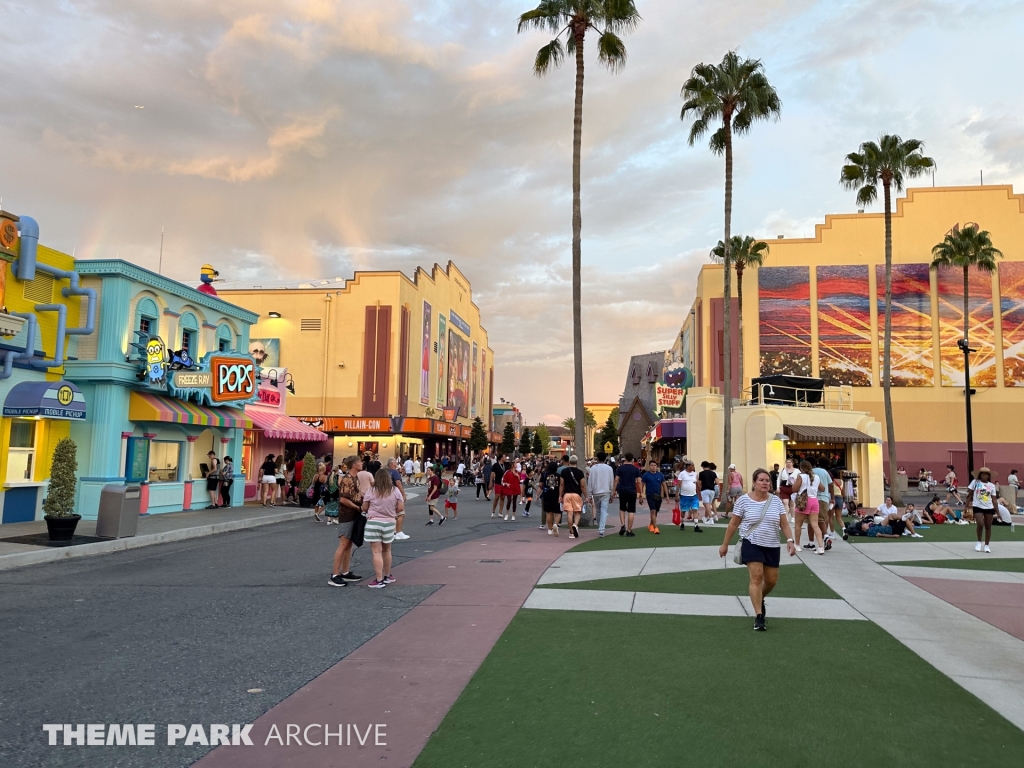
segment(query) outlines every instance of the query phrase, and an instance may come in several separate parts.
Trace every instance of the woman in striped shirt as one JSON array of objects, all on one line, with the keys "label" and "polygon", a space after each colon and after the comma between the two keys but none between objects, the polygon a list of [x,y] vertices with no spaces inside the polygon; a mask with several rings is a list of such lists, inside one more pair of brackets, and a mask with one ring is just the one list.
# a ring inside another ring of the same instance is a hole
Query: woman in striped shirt
[{"label": "woman in striped shirt", "polygon": [[376,577],[368,583],[368,587],[376,589],[381,588],[396,580],[390,573],[392,558],[391,547],[395,537],[397,514],[404,511],[404,498],[400,489],[395,486],[387,468],[380,468],[374,476],[373,484],[363,497],[362,511],[366,514],[367,520],[364,537],[364,542],[370,543],[374,570]]},{"label": "woman in striped shirt", "polygon": [[786,511],[779,497],[770,493],[772,484],[769,471],[759,468],[753,472],[750,492],[737,498],[731,512],[730,519],[719,553],[722,558],[728,554],[730,541],[738,528],[741,541],[741,560],[748,570],[749,580],[749,595],[755,614],[754,631],[766,631],[764,596],[772,591],[777,582],[780,562],[780,550],[779,539],[780,529],[786,535],[787,549],[791,557],[797,552]]}]

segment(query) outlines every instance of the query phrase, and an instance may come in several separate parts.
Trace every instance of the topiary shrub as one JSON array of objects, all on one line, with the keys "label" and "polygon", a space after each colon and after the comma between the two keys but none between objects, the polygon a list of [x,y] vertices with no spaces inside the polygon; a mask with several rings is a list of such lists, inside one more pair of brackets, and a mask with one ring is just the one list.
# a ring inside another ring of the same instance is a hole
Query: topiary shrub
[{"label": "topiary shrub", "polygon": [[316,461],[312,453],[307,451],[303,457],[302,474],[299,485],[299,489],[301,493],[305,493],[309,488],[313,486],[316,473]]},{"label": "topiary shrub", "polygon": [[47,493],[42,506],[46,515],[57,517],[68,517],[74,515],[75,496],[77,484],[77,445],[71,438],[62,438],[55,447],[52,459],[51,477]]}]

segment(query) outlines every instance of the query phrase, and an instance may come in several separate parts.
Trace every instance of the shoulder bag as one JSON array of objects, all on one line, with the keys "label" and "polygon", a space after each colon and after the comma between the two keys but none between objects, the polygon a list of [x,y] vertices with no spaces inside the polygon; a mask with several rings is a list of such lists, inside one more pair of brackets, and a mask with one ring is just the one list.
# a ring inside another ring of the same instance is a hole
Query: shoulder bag
[{"label": "shoulder bag", "polygon": [[801,480],[801,486],[795,501],[795,507],[797,511],[805,512],[808,504],[808,497],[811,490],[811,483],[809,477],[802,473],[799,476]]},{"label": "shoulder bag", "polygon": [[350,540],[355,547],[361,547],[364,542],[364,538],[367,519],[366,514],[361,511],[357,513],[353,522],[352,533]]},{"label": "shoulder bag", "polygon": [[[751,528],[748,532],[748,535],[751,535],[763,521],[767,513],[767,509],[771,501],[771,494],[762,507],[761,515],[758,521]],[[741,552],[743,539],[741,538],[735,545],[733,551],[733,561],[738,565],[743,565],[742,556]]]}]

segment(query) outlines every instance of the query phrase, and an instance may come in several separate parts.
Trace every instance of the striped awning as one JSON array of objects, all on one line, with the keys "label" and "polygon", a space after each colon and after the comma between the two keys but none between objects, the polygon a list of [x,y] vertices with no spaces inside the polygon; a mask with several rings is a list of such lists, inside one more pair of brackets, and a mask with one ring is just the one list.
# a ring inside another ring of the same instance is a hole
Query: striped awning
[{"label": "striped awning", "polygon": [[262,430],[268,438],[296,441],[324,441],[329,439],[328,435],[315,428],[301,422],[282,413],[252,406],[246,406],[245,413],[252,421],[257,429]]},{"label": "striped awning", "polygon": [[252,423],[242,410],[233,408],[200,406],[194,403],[149,393],[133,391],[130,396],[129,409],[129,420],[135,422],[154,422],[173,423],[220,428],[233,428],[252,429]]},{"label": "striped awning", "polygon": [[787,436],[794,441],[807,442],[836,443],[846,444],[855,443],[874,443],[876,439],[854,428],[795,425],[784,425],[784,431]]}]

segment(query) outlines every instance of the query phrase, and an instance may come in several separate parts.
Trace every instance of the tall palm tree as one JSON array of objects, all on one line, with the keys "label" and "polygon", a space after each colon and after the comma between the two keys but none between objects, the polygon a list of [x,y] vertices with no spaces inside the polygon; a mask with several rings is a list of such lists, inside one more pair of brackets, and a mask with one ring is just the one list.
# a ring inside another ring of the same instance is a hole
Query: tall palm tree
[{"label": "tall palm tree", "polygon": [[[738,302],[738,320],[739,366],[738,379],[741,393],[745,382],[744,369],[743,297],[743,273],[746,268],[753,268],[763,266],[764,260],[770,250],[769,245],[763,241],[758,241],[749,236],[743,237],[734,234],[731,239],[729,250],[736,270]],[[723,241],[719,241],[716,247],[711,250],[710,257],[717,263],[724,263],[725,247]],[[726,302],[732,297],[726,296]]]},{"label": "tall palm tree", "polygon": [[931,268],[936,269],[942,267],[963,269],[963,337],[966,342],[969,337],[969,275],[971,267],[990,273],[996,270],[996,259],[1003,256],[1002,252],[993,245],[988,231],[980,230],[977,224],[968,224],[962,228],[956,227],[946,235],[943,241],[933,247]]},{"label": "tall palm tree", "polygon": [[[614,73],[626,65],[627,51],[619,33],[631,31],[638,25],[640,18],[633,0],[542,0],[536,8],[521,15],[518,24],[518,33],[533,29],[550,31],[555,35],[551,42],[539,49],[535,57],[534,72],[539,78],[562,63],[566,55],[574,55],[576,66],[574,114],[572,180],[573,201],[572,215],[573,333],[574,351],[575,445],[585,446],[584,388],[583,382],[581,311],[581,218],[580,176],[584,66],[584,45],[586,33],[592,29],[597,35],[598,61]],[[565,44],[559,38],[564,34]]]},{"label": "tall palm tree", "polygon": [[877,143],[869,142],[862,143],[858,152],[848,154],[841,172],[840,183],[844,188],[857,191],[857,203],[867,206],[877,199],[879,182],[883,186],[885,222],[885,287],[882,382],[892,496],[896,505],[901,502],[895,481],[898,469],[891,397],[891,377],[892,231],[892,189],[901,192],[904,188],[904,179],[919,177],[935,167],[934,159],[922,155],[923,142],[915,139],[904,141],[897,135],[882,135]]},{"label": "tall palm tree", "polygon": [[683,105],[680,116],[683,121],[693,118],[687,142],[692,146],[720,122],[720,126],[710,136],[709,146],[713,153],[725,156],[725,198],[723,250],[724,278],[724,379],[723,383],[724,447],[724,467],[731,465],[732,407],[731,332],[731,271],[732,265],[731,232],[733,178],[733,137],[748,133],[755,122],[780,118],[781,102],[775,89],[766,77],[760,60],[740,58],[736,51],[729,51],[718,65],[701,63],[695,66],[682,88]]}]

